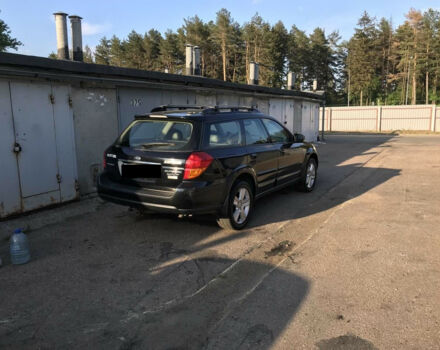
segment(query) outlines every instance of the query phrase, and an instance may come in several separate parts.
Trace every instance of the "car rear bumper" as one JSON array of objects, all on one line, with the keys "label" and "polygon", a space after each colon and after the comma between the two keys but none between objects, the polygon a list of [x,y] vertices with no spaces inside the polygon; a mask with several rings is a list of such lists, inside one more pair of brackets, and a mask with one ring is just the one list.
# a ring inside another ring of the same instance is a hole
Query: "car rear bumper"
[{"label": "car rear bumper", "polygon": [[131,186],[111,180],[106,173],[102,173],[98,178],[97,188],[98,194],[102,199],[123,205],[134,207],[145,208],[157,212],[183,214],[199,214],[219,212],[223,208],[225,184],[221,182],[217,183],[200,182],[194,181],[183,182],[177,188],[157,189]]}]

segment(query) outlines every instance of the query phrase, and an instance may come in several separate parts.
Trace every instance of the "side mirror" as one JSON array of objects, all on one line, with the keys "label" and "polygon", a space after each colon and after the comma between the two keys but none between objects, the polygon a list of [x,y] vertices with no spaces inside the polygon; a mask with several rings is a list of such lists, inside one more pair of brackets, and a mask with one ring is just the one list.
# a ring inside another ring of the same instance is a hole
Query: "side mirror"
[{"label": "side mirror", "polygon": [[294,134],[295,138],[295,141],[298,142],[304,142],[305,138],[305,136],[301,134],[297,133]]}]

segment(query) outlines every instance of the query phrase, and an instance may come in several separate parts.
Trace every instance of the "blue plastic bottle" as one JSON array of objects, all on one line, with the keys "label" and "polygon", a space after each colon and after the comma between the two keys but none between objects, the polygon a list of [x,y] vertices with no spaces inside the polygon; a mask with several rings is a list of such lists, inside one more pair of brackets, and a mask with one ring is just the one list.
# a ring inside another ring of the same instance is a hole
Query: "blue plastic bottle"
[{"label": "blue plastic bottle", "polygon": [[27,263],[30,259],[30,254],[28,240],[26,235],[22,231],[22,229],[16,229],[11,237],[10,242],[10,252],[11,260],[12,264],[23,264]]}]

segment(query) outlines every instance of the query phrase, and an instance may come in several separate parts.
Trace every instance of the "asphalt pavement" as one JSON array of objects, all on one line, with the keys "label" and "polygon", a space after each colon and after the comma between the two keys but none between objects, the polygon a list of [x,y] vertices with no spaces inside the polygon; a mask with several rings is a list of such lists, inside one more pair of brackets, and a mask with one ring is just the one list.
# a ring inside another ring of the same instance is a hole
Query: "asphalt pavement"
[{"label": "asphalt pavement", "polygon": [[[320,156],[317,187],[313,193],[302,193],[290,188],[259,200],[248,229],[238,232],[220,230],[210,216],[179,219],[168,215],[140,215],[124,207],[102,202],[94,198],[0,223],[0,257],[4,260],[0,272],[0,348],[41,349],[321,349],[440,349],[440,164],[440,137],[427,135],[333,135],[317,146]],[[33,260],[25,266],[10,265],[7,236],[11,228],[26,226]]]}]

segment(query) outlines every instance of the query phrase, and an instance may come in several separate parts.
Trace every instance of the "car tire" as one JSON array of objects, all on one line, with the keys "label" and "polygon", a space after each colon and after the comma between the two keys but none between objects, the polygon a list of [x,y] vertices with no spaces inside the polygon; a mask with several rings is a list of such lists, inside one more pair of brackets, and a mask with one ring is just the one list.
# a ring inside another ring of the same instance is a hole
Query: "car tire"
[{"label": "car tire", "polygon": [[222,217],[217,219],[217,223],[221,228],[231,230],[242,230],[247,224],[253,211],[254,201],[254,196],[250,184],[246,181],[238,181],[232,188],[228,197],[227,217]]},{"label": "car tire", "polygon": [[316,183],[317,175],[317,163],[315,159],[314,158],[310,158],[307,163],[302,177],[298,184],[298,188],[302,191],[305,192],[309,192],[313,191],[314,188]]}]

